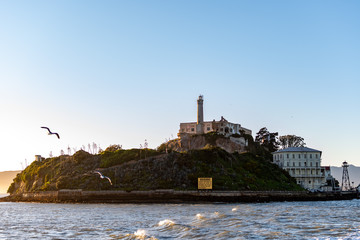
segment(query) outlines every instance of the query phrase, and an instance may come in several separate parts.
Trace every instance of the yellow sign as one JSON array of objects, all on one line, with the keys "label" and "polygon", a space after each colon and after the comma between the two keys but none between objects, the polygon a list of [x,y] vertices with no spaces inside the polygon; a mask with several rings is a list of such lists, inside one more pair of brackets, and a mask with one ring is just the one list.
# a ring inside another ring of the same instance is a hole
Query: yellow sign
[{"label": "yellow sign", "polygon": [[212,189],[212,178],[198,178],[198,189]]}]

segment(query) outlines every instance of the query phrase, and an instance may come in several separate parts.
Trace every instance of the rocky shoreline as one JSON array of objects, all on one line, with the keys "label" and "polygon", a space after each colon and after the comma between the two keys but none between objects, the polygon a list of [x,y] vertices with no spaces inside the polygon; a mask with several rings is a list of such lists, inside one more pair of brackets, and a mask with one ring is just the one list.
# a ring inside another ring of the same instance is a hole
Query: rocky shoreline
[{"label": "rocky shoreline", "polygon": [[6,197],[0,198],[0,202],[31,202],[54,203],[208,203],[219,202],[230,203],[261,202],[284,201],[318,201],[341,200],[349,200],[359,198],[358,192],[323,192],[313,193],[301,191],[213,191],[209,192],[193,191],[177,191],[170,189],[161,189],[163,190],[139,191],[94,191],[72,190],[66,190],[39,192],[33,192],[10,195]]}]

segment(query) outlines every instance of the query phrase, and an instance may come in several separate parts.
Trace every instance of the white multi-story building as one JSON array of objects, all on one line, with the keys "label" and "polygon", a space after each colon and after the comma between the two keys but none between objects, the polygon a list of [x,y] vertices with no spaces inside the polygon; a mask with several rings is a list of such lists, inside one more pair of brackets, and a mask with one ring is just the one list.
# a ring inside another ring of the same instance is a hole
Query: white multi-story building
[{"label": "white multi-story building", "polygon": [[280,167],[287,171],[290,175],[296,179],[297,183],[307,189],[314,190],[325,190],[325,186],[327,185],[327,180],[332,177],[330,171],[330,167],[321,167],[321,156],[322,152],[318,150],[313,149],[306,147],[290,147],[283,149],[279,150],[273,153],[273,162],[277,164]]},{"label": "white multi-story building", "polygon": [[182,134],[201,134],[210,132],[215,131],[224,135],[229,136],[233,134],[241,134],[243,133],[251,135],[252,134],[251,130],[244,128],[239,124],[228,122],[225,118],[221,117],[220,121],[204,121],[203,112],[203,97],[204,96],[200,95],[197,101],[198,110],[197,113],[197,122],[180,123],[179,136]]}]

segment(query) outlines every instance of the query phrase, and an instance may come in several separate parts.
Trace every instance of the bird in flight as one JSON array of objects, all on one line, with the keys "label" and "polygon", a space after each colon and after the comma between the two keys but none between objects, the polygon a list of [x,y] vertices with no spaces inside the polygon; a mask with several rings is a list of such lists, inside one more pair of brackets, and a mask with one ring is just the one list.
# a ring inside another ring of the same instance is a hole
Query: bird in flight
[{"label": "bird in flight", "polygon": [[109,177],[102,175],[103,174],[98,171],[94,171],[94,172],[99,174],[100,178],[104,179],[102,178],[104,178],[108,180],[111,186],[112,184],[111,179]]},{"label": "bird in flight", "polygon": [[60,137],[58,133],[51,132],[49,128],[47,127],[40,127],[46,129],[47,129],[49,133],[47,134],[50,135],[55,134],[58,138],[59,140],[60,138]]}]

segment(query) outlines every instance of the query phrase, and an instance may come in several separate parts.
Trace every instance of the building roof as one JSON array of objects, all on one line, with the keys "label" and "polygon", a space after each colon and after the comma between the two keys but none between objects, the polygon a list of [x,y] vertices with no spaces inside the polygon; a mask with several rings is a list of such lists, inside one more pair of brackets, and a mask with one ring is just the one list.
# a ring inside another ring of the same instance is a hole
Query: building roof
[{"label": "building roof", "polygon": [[282,149],[275,152],[275,153],[288,152],[320,152],[321,154],[321,151],[314,149],[306,147],[291,147],[283,149]]}]

